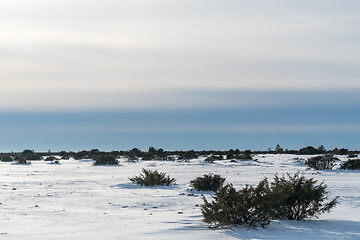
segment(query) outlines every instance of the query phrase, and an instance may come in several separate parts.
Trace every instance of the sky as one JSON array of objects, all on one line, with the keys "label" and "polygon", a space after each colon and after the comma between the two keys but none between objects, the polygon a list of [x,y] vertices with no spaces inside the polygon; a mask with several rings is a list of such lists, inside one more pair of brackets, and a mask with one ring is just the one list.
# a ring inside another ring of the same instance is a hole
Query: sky
[{"label": "sky", "polygon": [[299,148],[308,145],[359,149],[360,119],[360,2],[355,0],[291,0],[222,0],[180,0],[51,0],[13,0],[0,2],[0,151],[20,151],[27,148],[38,150],[76,150],[96,148],[107,150],[127,149],[137,147],[146,150],[149,145],[166,149],[266,149],[279,144],[285,148]]}]

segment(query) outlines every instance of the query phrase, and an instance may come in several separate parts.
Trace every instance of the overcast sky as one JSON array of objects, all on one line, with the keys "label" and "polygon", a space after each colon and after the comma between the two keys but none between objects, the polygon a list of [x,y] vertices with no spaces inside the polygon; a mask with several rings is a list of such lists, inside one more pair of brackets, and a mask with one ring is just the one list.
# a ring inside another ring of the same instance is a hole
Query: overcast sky
[{"label": "overcast sky", "polygon": [[172,149],[215,149],[238,148],[266,149],[279,143],[285,148],[298,148],[308,145],[360,149],[358,138],[360,134],[360,1],[355,0],[117,0],[12,0],[0,2],[0,151],[21,150],[28,148],[38,150],[77,150],[95,148],[110,150],[137,147],[145,150],[150,146]]},{"label": "overcast sky", "polygon": [[[246,98],[241,93],[249,91],[263,91],[360,90],[360,2],[356,0],[291,1],[227,0],[222,1],[206,0],[101,0],[12,0],[0,2],[0,110],[104,110],[160,108],[184,108],[203,107],[213,104],[217,106],[269,104],[269,99],[259,94]],[[233,98],[218,97],[214,102],[213,95],[223,95],[230,90]]]}]

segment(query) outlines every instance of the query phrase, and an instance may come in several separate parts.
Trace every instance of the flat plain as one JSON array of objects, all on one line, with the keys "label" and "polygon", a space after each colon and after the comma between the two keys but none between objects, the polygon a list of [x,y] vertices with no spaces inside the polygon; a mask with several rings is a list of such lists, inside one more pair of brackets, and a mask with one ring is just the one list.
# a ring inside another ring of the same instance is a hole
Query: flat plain
[{"label": "flat plain", "polygon": [[[187,161],[143,161],[131,162],[121,158],[119,166],[93,166],[93,161],[89,159],[77,160],[60,160],[60,164],[54,164],[44,161],[34,161],[28,165],[19,165],[11,163],[0,162],[0,170],[1,181],[0,208],[1,215],[0,239],[87,239],[209,239],[325,239],[360,239],[360,171],[338,170],[339,163],[346,160],[346,156],[338,156],[340,160],[334,170],[319,171],[309,170],[302,160],[312,156],[303,156],[283,154],[254,155],[255,160],[231,162],[227,160],[217,161],[211,163],[204,161],[204,157]],[[299,171],[303,172],[306,178],[314,178],[320,182],[324,180],[331,199],[338,195],[340,204],[329,213],[325,213],[318,218],[301,221],[273,221],[267,229],[251,230],[244,226],[232,226],[210,230],[204,221],[201,213],[202,195],[211,200],[212,192],[199,192],[190,190],[189,182],[195,178],[208,173],[216,173],[226,178],[226,183],[231,183],[238,189],[248,184],[255,185],[266,176],[270,181],[276,173],[280,175],[288,173],[293,174]],[[130,182],[128,178],[139,174],[143,168],[165,172],[176,179],[176,185],[160,187],[143,187]]]}]

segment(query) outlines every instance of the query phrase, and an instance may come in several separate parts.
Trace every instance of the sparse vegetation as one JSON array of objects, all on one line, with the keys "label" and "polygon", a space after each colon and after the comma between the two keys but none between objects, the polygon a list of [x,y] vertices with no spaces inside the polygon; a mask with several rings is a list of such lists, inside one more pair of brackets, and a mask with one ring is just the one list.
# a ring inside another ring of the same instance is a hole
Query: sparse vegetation
[{"label": "sparse vegetation", "polygon": [[328,198],[328,193],[326,190],[326,186],[323,182],[317,185],[317,181],[311,178],[307,179],[298,172],[294,175],[287,174],[288,180],[284,176],[280,177],[275,174],[274,180],[271,184],[271,198],[274,200],[273,205],[273,217],[282,219],[286,218],[290,220],[303,220],[310,217],[316,217],[325,212],[329,212],[338,202],[336,198],[329,202],[325,203]]},{"label": "sparse vegetation", "polygon": [[265,227],[274,219],[303,220],[312,217],[316,217],[321,214],[329,211],[338,204],[337,197],[329,202],[325,202],[328,198],[327,186],[322,183],[316,185],[317,181],[313,179],[307,179],[299,173],[293,175],[287,174],[288,179],[275,175],[274,180],[270,186],[266,178],[259,183],[256,187],[246,186],[238,191],[230,184],[220,188],[215,194],[211,203],[204,197],[204,204],[202,207],[202,213],[206,222],[212,227],[233,224],[244,224],[252,228]]},{"label": "sparse vegetation", "polygon": [[111,155],[116,159],[120,158],[127,159],[130,161],[138,161],[139,159],[146,160],[181,160],[188,161],[192,159],[196,159],[200,156],[209,156],[207,161],[212,162],[217,160],[221,160],[225,158],[231,160],[254,160],[253,155],[264,154],[303,154],[307,155],[314,154],[347,154],[349,158],[353,158],[360,154],[360,151],[350,151],[345,148],[335,148],[331,150],[328,150],[322,145],[316,148],[312,146],[308,146],[297,150],[291,150],[283,148],[278,143],[274,150],[268,149],[264,151],[256,151],[246,150],[242,151],[238,149],[232,149],[220,151],[212,150],[207,150],[197,151],[193,150],[183,151],[167,151],[161,148],[158,149],[150,146],[147,151],[142,151],[137,148],[126,150],[105,152],[97,149],[85,150],[76,152],[68,151],[50,152],[50,150],[46,152],[36,152],[33,150],[27,149],[19,153],[0,153],[0,159],[7,155],[13,158],[19,155],[24,156],[28,160],[34,161],[43,159],[42,156],[59,156],[63,159],[68,159],[73,158],[78,160],[85,159],[97,159],[104,155]]},{"label": "sparse vegetation", "polygon": [[217,191],[222,186],[226,179],[217,174],[204,174],[203,177],[198,177],[190,182],[190,186],[194,188],[195,190],[200,191]]},{"label": "sparse vegetation", "polygon": [[204,203],[201,210],[204,217],[204,221],[208,223],[212,227],[216,227],[226,225],[246,225],[251,228],[263,227],[263,228],[270,224],[271,218],[271,208],[269,199],[269,188],[267,180],[265,179],[259,183],[257,187],[248,186],[248,185],[238,191],[230,184],[226,185],[216,192],[211,202],[207,202],[207,198],[203,197]]},{"label": "sparse vegetation", "polygon": [[332,154],[325,154],[327,155],[323,155],[310,158],[305,162],[309,167],[314,169],[317,170],[330,170],[334,167],[336,159],[337,161],[338,159],[339,158],[335,158]]},{"label": "sparse vegetation", "polygon": [[24,155],[18,155],[16,156],[15,156],[14,160],[15,160],[17,164],[29,164],[29,163],[26,159]]},{"label": "sparse vegetation", "polygon": [[53,161],[58,159],[54,156],[47,156],[45,159],[45,161]]},{"label": "sparse vegetation", "polygon": [[44,160],[51,163],[52,164],[59,164],[60,163],[57,157],[53,156],[47,156]]},{"label": "sparse vegetation", "polygon": [[312,146],[308,146],[304,148],[301,148],[298,152],[298,154],[303,155],[308,155],[323,154],[324,152],[322,148],[324,146],[317,148],[319,149],[317,149]]},{"label": "sparse vegetation", "polygon": [[26,158],[28,160],[34,161],[38,161],[41,160],[41,155],[40,154],[32,153],[34,154],[27,155]]},{"label": "sparse vegetation", "polygon": [[3,162],[12,162],[13,160],[14,159],[10,156],[6,155],[2,157],[1,160]]},{"label": "sparse vegetation", "polygon": [[94,166],[95,164],[95,166],[102,165],[118,165],[119,163],[119,161],[112,155],[100,155],[99,157],[95,158]]},{"label": "sparse vegetation", "polygon": [[236,156],[232,153],[234,152],[230,152],[226,155],[226,159],[234,159],[235,157]]},{"label": "sparse vegetation", "polygon": [[176,179],[172,178],[169,177],[171,176],[167,176],[166,173],[160,172],[156,170],[152,170],[142,169],[142,174],[141,172],[139,176],[135,176],[128,179],[134,183],[138,184],[142,186],[168,186],[174,184],[175,184]]},{"label": "sparse vegetation", "polygon": [[253,160],[252,155],[251,157],[251,152],[245,152],[245,153],[237,155],[235,155],[235,159],[242,160]]},{"label": "sparse vegetation", "polygon": [[214,161],[218,160],[222,160],[224,159],[222,155],[213,155],[208,157],[204,160],[207,162],[213,163]]},{"label": "sparse vegetation", "polygon": [[348,159],[348,160],[342,163],[340,167],[340,169],[353,170],[360,170],[360,159]]}]

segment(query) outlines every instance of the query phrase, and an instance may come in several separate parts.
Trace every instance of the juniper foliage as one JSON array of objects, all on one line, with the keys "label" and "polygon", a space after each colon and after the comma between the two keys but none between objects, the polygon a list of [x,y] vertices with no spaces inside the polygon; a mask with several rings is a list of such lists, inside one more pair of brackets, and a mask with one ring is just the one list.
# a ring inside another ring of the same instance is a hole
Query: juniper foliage
[{"label": "juniper foliage", "polygon": [[202,213],[205,221],[212,227],[234,224],[246,225],[251,228],[263,227],[264,229],[274,219],[303,220],[312,217],[316,217],[321,214],[329,211],[338,204],[337,197],[331,201],[327,202],[329,196],[324,183],[317,184],[317,180],[311,179],[306,179],[303,174],[297,173],[294,175],[287,174],[287,177],[275,175],[274,180],[269,186],[268,180],[266,178],[259,183],[256,187],[246,185],[243,189],[236,191],[234,187],[230,184],[220,188],[215,194],[211,203],[203,196],[204,203],[202,207]]},{"label": "juniper foliage", "polygon": [[101,155],[97,157],[96,156],[94,164],[95,166],[102,165],[118,165],[119,163],[119,161],[112,155]]},{"label": "juniper foliage", "polygon": [[360,159],[348,159],[348,160],[342,163],[340,167],[340,169],[355,170],[360,170]]},{"label": "juniper foliage", "polygon": [[213,174],[209,173],[211,174],[204,174],[203,177],[198,177],[190,182],[190,186],[194,188],[195,190],[200,191],[217,191],[222,186],[226,179],[217,174]]},{"label": "juniper foliage", "polygon": [[259,183],[257,187],[248,186],[248,185],[238,191],[230,183],[220,188],[215,194],[212,201],[210,202],[203,196],[204,203],[201,210],[204,217],[204,221],[208,223],[212,227],[235,224],[246,225],[250,228],[255,228],[260,227],[264,228],[271,222],[271,202],[269,198],[269,185],[266,178]]},{"label": "juniper foliage", "polygon": [[142,169],[142,174],[141,172],[139,176],[135,176],[128,179],[134,183],[140,184],[142,186],[159,186],[157,185],[164,186],[168,186],[172,184],[175,184],[176,180],[177,179],[171,178],[170,177],[165,174],[167,173],[159,172],[156,170],[152,170]]},{"label": "juniper foliage", "polygon": [[299,172],[294,175],[287,174],[287,178],[284,176],[280,177],[275,174],[274,180],[271,184],[271,195],[275,202],[273,204],[273,216],[282,219],[286,218],[290,220],[303,220],[310,217],[316,217],[321,214],[329,211],[338,204],[337,197],[329,202],[325,202],[328,198],[328,193],[326,190],[326,186],[322,181],[319,185],[313,178],[307,179]]},{"label": "juniper foliage", "polygon": [[309,167],[314,169],[317,170],[331,170],[334,166],[337,159],[331,154],[325,154],[327,155],[318,156],[310,158],[306,161],[306,163]]}]

